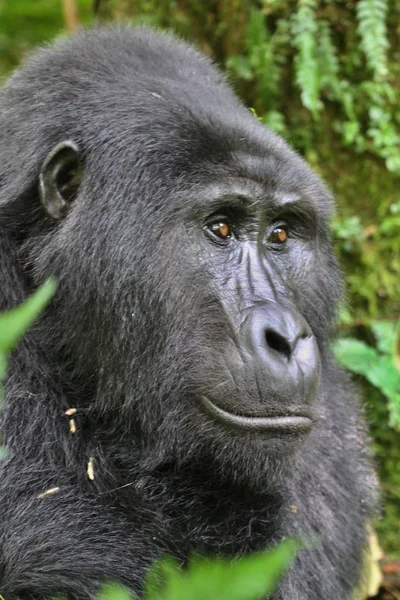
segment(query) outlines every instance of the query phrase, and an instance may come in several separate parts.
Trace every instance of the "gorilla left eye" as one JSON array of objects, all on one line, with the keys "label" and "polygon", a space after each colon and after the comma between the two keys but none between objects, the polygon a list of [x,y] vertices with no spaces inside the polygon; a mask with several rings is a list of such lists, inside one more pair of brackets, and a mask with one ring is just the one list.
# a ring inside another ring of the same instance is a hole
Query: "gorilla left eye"
[{"label": "gorilla left eye", "polygon": [[206,225],[206,230],[219,241],[227,241],[233,237],[232,225],[228,219],[224,217],[221,217],[209,222]]}]

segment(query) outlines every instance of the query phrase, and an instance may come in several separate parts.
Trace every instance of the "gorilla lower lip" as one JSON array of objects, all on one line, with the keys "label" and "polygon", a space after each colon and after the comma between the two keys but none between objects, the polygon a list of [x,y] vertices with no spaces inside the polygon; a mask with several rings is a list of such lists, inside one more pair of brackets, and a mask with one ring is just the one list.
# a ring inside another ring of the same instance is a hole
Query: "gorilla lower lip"
[{"label": "gorilla lower lip", "polygon": [[253,416],[244,416],[235,414],[227,411],[216,405],[202,395],[201,400],[203,409],[211,416],[227,425],[245,430],[260,431],[267,431],[279,433],[303,434],[309,432],[312,427],[312,420],[308,415],[272,416]]}]

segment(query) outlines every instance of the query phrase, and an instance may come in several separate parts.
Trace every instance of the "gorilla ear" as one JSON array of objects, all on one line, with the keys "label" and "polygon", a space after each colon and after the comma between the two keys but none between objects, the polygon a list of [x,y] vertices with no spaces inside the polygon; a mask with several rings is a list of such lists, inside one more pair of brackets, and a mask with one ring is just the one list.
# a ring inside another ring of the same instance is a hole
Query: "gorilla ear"
[{"label": "gorilla ear", "polygon": [[41,202],[48,215],[57,220],[63,218],[67,213],[71,204],[76,198],[83,174],[83,166],[79,156],[78,148],[74,142],[66,140],[56,145],[48,155],[45,160],[42,166],[39,177],[39,191]]}]

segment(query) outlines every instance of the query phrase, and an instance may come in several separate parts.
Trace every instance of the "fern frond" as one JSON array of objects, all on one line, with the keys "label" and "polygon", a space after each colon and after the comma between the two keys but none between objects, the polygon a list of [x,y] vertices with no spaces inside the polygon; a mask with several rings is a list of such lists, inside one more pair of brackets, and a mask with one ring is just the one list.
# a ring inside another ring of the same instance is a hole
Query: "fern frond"
[{"label": "fern frond", "polygon": [[262,11],[258,10],[254,8],[251,8],[247,25],[247,29],[246,44],[248,52],[251,53],[252,49],[256,46],[260,46],[266,43],[268,35],[267,30],[265,24],[265,18]]},{"label": "fern frond", "polygon": [[259,97],[268,108],[271,104],[271,100],[277,96],[279,89],[279,82],[282,74],[279,62],[280,55],[276,50],[276,46],[266,25],[265,16],[262,11],[253,8],[250,12],[247,32],[246,47],[247,45],[249,63],[257,78],[257,92]]},{"label": "fern frond", "polygon": [[387,52],[389,45],[386,20],[388,9],[388,0],[359,0],[356,5],[356,10],[358,22],[358,30],[361,40],[361,47],[366,57],[367,64],[373,73],[375,79],[381,79],[386,77],[388,73],[387,56]]},{"label": "fern frond", "polygon": [[299,87],[301,92],[301,97],[303,105],[311,111],[315,116],[322,107],[322,103],[320,99],[321,80],[317,56],[317,37],[318,27],[315,14],[317,4],[317,0],[298,0],[298,9],[292,18],[292,45],[297,51],[294,62],[296,83]]},{"label": "fern frond", "polygon": [[339,64],[337,50],[333,42],[331,28],[329,22],[324,20],[318,21],[318,52],[317,57],[320,74],[320,82],[321,88],[325,88],[329,90],[334,98],[338,100],[341,95],[340,83],[338,75],[339,71]]}]

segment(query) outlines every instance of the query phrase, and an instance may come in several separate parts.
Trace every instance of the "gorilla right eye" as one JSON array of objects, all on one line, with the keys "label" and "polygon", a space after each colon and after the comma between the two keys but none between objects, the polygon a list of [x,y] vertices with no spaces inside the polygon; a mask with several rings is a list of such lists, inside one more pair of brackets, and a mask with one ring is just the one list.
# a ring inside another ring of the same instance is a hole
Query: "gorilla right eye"
[{"label": "gorilla right eye", "polygon": [[228,218],[224,217],[217,217],[211,220],[206,223],[205,229],[208,234],[218,242],[226,242],[233,237],[233,233],[232,226]]}]

